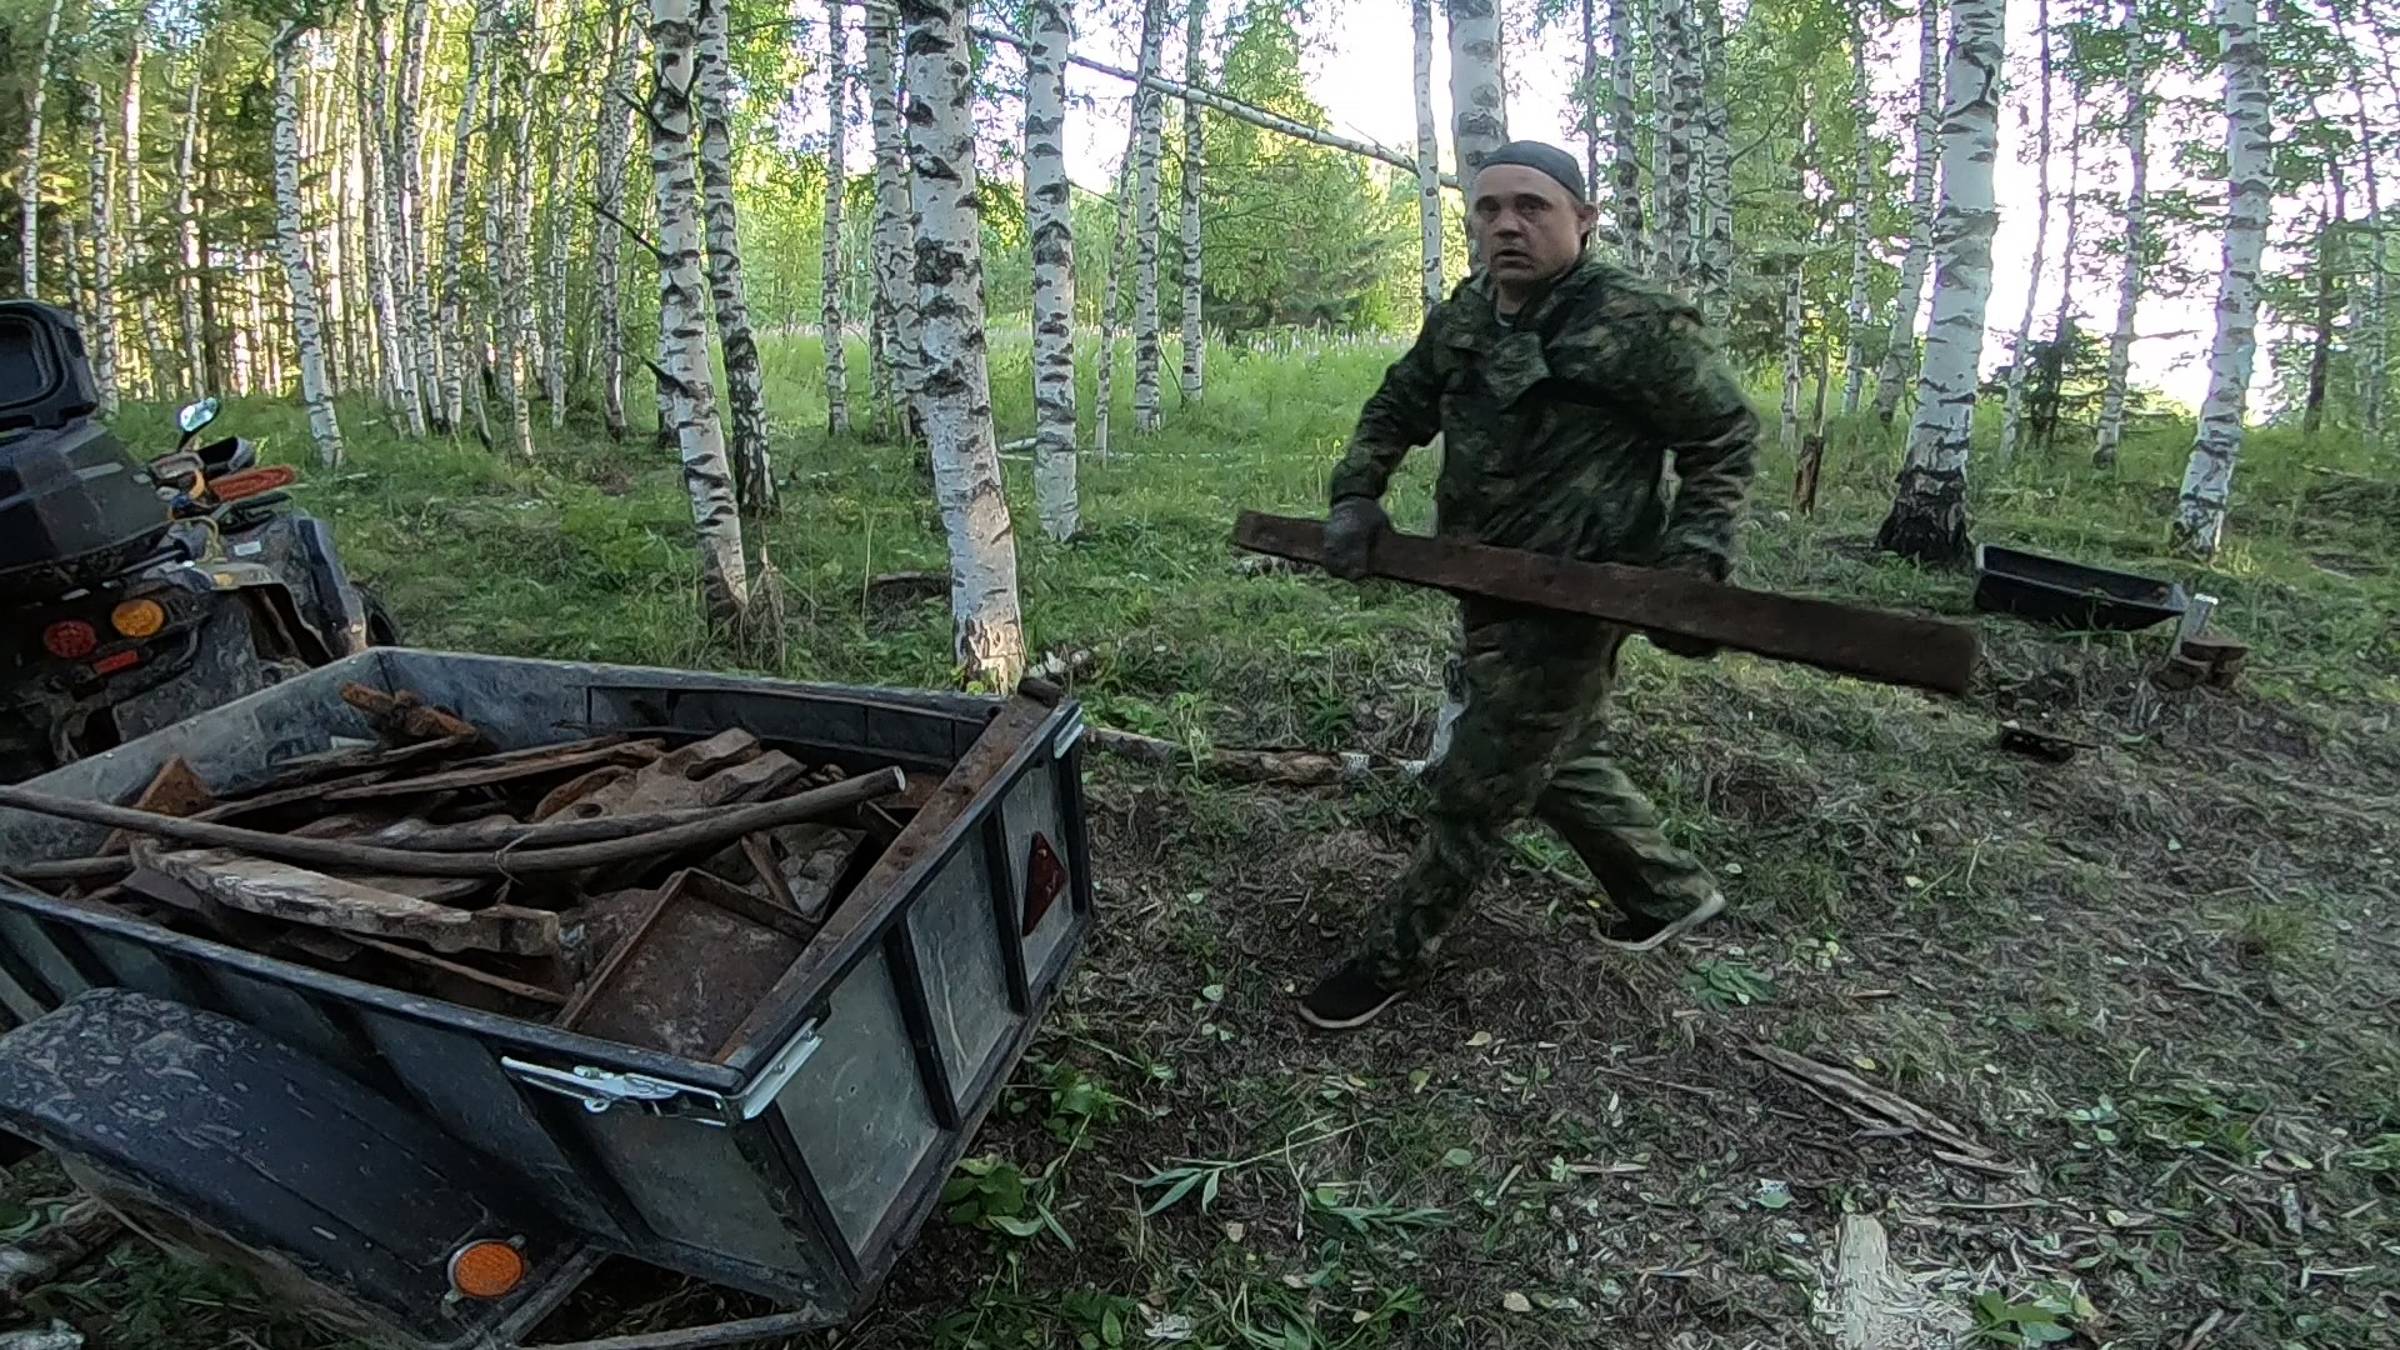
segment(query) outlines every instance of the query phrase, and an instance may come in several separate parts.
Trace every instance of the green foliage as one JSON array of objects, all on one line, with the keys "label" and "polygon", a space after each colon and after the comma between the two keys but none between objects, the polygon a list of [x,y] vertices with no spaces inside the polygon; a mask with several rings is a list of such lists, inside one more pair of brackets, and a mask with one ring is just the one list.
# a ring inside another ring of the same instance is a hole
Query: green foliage
[{"label": "green foliage", "polygon": [[1974,1321],[1966,1339],[1970,1343],[2013,1347],[2050,1345],[2073,1339],[2076,1334],[2073,1322],[2091,1319],[2094,1310],[2081,1293],[2067,1286],[2045,1283],[2020,1302],[1998,1291],[1979,1292],[1972,1305]]}]

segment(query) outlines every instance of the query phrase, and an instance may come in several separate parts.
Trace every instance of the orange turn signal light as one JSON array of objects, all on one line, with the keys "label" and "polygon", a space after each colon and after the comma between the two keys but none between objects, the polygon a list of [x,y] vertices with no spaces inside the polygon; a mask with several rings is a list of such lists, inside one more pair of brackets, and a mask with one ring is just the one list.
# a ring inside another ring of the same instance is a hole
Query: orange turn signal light
[{"label": "orange turn signal light", "polygon": [[146,638],[160,631],[166,620],[166,612],[158,602],[148,599],[137,599],[121,603],[112,610],[109,622],[118,634],[131,638]]},{"label": "orange turn signal light", "polygon": [[528,1272],[526,1261],[518,1249],[506,1241],[483,1239],[470,1242],[460,1248],[450,1259],[448,1274],[453,1289],[462,1296],[486,1300],[503,1298],[521,1286]]}]

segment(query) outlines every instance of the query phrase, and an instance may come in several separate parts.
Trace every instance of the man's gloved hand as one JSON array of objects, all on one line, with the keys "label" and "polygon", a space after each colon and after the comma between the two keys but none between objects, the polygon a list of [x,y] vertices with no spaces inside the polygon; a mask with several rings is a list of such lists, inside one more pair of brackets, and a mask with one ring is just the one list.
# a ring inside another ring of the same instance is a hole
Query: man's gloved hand
[{"label": "man's gloved hand", "polygon": [[[1729,570],[1725,560],[1713,554],[1695,552],[1662,559],[1657,565],[1660,569],[1682,572],[1710,581],[1723,582]],[[1721,644],[1671,633],[1651,632],[1646,634],[1653,645],[1666,652],[1692,660],[1712,660],[1722,649]]]},{"label": "man's gloved hand", "polygon": [[1376,499],[1364,496],[1348,496],[1333,505],[1324,529],[1324,559],[1327,570],[1338,577],[1355,580],[1368,574],[1373,541],[1389,527],[1388,515]]}]

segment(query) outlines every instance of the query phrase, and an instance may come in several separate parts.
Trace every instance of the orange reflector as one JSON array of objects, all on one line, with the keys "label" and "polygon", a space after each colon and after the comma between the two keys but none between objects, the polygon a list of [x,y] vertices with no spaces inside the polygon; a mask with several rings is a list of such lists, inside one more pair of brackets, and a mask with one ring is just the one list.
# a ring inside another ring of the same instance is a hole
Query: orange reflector
[{"label": "orange reflector", "polygon": [[487,1239],[471,1242],[459,1249],[450,1260],[448,1275],[453,1288],[463,1296],[482,1299],[498,1299],[510,1294],[522,1284],[528,1271],[524,1258],[515,1247],[504,1241]]},{"label": "orange reflector", "polygon": [[111,654],[91,663],[91,668],[96,674],[107,675],[129,668],[140,663],[143,654],[137,649],[129,648]]},{"label": "orange reflector", "polygon": [[144,638],[154,635],[164,626],[166,615],[164,608],[154,600],[138,599],[119,604],[111,612],[111,624],[119,635],[134,638]]}]

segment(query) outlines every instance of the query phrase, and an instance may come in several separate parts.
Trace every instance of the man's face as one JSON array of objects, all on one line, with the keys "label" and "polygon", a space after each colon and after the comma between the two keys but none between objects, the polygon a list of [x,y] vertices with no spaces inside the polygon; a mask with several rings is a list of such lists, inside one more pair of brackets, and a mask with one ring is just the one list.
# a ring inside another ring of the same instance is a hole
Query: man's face
[{"label": "man's face", "polygon": [[1596,209],[1576,201],[1563,185],[1546,174],[1517,164],[1488,167],[1476,175],[1471,225],[1484,262],[1494,280],[1505,285],[1524,286],[1550,280],[1570,270],[1580,255],[1583,237],[1596,220]]}]

